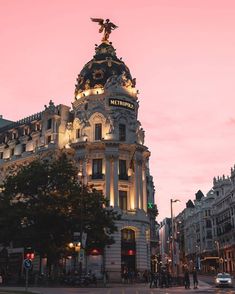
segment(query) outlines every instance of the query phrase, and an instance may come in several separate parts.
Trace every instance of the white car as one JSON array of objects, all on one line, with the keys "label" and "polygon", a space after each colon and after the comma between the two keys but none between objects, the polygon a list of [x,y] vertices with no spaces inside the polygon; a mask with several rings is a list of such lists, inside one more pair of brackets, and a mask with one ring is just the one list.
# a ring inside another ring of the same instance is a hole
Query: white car
[{"label": "white car", "polygon": [[215,280],[216,286],[217,287],[233,287],[232,278],[230,274],[228,273],[218,273]]}]

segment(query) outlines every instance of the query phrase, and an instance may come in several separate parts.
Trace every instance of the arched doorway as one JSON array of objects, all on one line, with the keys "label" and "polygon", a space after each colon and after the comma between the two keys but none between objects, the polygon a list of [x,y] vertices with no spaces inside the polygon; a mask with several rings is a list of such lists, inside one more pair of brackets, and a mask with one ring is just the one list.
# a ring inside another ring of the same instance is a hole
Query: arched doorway
[{"label": "arched doorway", "polygon": [[128,269],[128,271],[136,271],[136,248],[135,235],[135,231],[129,228],[125,228],[121,230],[121,261],[122,273],[124,269]]}]

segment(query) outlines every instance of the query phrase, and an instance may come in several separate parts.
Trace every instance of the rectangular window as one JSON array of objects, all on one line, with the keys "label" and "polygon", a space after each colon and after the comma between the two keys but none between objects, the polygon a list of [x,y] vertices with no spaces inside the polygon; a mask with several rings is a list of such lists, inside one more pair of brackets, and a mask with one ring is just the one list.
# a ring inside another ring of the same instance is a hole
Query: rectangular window
[{"label": "rectangular window", "polygon": [[35,131],[40,131],[40,127],[41,129],[40,124],[36,123],[35,126]]},{"label": "rectangular window", "polygon": [[77,139],[80,138],[80,129],[76,129],[76,137]]},{"label": "rectangular window", "polygon": [[92,179],[102,179],[102,159],[93,159],[92,168]]},{"label": "rectangular window", "polygon": [[22,153],[26,151],[26,144],[22,144]]},{"label": "rectangular window", "polygon": [[14,149],[13,147],[10,151],[10,156],[14,156]]},{"label": "rectangular window", "polygon": [[52,118],[48,119],[47,124],[47,129],[51,129],[52,125],[52,119],[50,119]]},{"label": "rectangular window", "polygon": [[99,124],[95,124],[95,140],[101,140],[102,138],[102,124],[98,123]]},{"label": "rectangular window", "polygon": [[119,124],[119,141],[126,141],[126,125],[122,124]]},{"label": "rectangular window", "polygon": [[47,139],[47,143],[48,145],[51,141],[51,136],[48,136]]},{"label": "rectangular window", "polygon": [[127,170],[126,165],[126,160],[119,160],[119,179],[124,180],[128,180]]},{"label": "rectangular window", "polygon": [[119,191],[119,208],[123,210],[127,210],[127,191]]},{"label": "rectangular window", "polygon": [[25,128],[24,131],[24,135],[29,135],[29,128]]},{"label": "rectangular window", "polygon": [[3,159],[3,152],[0,152],[0,159]]}]

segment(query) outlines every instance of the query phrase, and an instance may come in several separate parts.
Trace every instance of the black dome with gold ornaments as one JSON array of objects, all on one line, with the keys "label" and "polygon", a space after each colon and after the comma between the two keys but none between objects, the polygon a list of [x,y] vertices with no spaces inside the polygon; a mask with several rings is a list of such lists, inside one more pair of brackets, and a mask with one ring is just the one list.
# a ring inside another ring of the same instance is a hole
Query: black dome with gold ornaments
[{"label": "black dome with gold ornaments", "polygon": [[129,69],[121,59],[117,58],[116,53],[114,48],[110,42],[102,42],[98,47],[96,44],[95,50],[95,54],[92,60],[91,60],[84,66],[82,70],[78,76],[75,91],[75,96],[80,93],[86,90],[98,88],[103,88],[110,77],[115,76],[119,76],[124,75],[127,82],[125,85],[135,87],[135,79],[132,79]]}]

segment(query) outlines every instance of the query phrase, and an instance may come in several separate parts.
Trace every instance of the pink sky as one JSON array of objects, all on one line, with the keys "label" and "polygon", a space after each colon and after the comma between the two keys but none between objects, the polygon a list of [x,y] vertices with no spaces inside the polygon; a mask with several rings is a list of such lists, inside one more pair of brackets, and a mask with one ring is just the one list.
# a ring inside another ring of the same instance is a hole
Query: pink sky
[{"label": "pink sky", "polygon": [[235,0],[173,0],[115,1],[45,0],[36,1],[28,0],[2,0],[0,12],[0,33],[1,37],[0,58],[0,114],[9,119],[16,120],[42,110],[51,98],[57,104],[62,103],[68,105],[72,102],[76,77],[85,63],[91,59],[94,53],[94,44],[100,42],[101,36],[97,33],[98,27],[88,19],[94,17],[109,18],[120,27],[112,33],[111,39],[119,57],[122,57],[131,70],[132,76],[137,78],[137,87],[140,91],[140,106],[139,117],[146,132],[146,144],[152,152],[151,168],[156,188],[156,200],[160,213],[158,220],[170,215],[170,198],[181,198],[181,203],[174,206],[175,212],[180,212],[189,198],[194,199],[195,192],[200,189],[205,193],[211,188],[214,175],[230,174],[230,168],[235,162],[235,98]]}]

